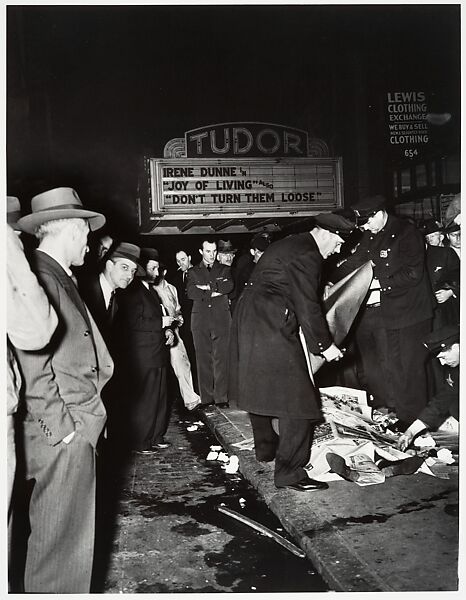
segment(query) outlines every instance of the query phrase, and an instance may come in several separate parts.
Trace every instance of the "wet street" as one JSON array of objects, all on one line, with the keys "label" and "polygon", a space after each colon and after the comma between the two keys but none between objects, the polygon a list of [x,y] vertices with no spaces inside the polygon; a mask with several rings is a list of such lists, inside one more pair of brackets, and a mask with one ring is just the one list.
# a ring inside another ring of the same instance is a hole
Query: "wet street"
[{"label": "wet street", "polygon": [[206,461],[211,446],[219,444],[201,420],[201,412],[190,413],[181,407],[174,410],[166,438],[172,443],[171,447],[148,456],[133,455],[127,463],[117,461],[121,469],[118,474],[107,472],[99,495],[103,499],[99,521],[105,536],[99,540],[93,591],[108,593],[133,593],[286,592],[327,591],[327,587],[307,558],[299,558],[273,540],[218,510],[219,506],[231,509],[258,522],[291,541],[280,522],[239,472],[228,474],[222,467],[222,461]]}]

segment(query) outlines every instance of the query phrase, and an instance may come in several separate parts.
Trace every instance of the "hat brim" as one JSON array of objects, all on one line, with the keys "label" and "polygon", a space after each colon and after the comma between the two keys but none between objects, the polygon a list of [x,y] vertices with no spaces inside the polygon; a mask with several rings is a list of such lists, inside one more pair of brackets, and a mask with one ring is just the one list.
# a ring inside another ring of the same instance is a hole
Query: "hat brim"
[{"label": "hat brim", "polygon": [[115,252],[106,257],[105,256],[105,260],[111,260],[119,258],[129,260],[134,263],[137,267],[136,276],[145,277],[146,273],[145,269],[141,266],[137,259],[131,255],[120,252]]},{"label": "hat brim", "polygon": [[40,211],[26,215],[20,219],[17,224],[19,229],[25,233],[34,234],[37,227],[47,222],[54,220],[63,219],[80,218],[88,220],[90,230],[95,231],[99,229],[105,224],[106,220],[105,216],[99,213],[83,209],[66,208],[68,209],[61,209]]}]

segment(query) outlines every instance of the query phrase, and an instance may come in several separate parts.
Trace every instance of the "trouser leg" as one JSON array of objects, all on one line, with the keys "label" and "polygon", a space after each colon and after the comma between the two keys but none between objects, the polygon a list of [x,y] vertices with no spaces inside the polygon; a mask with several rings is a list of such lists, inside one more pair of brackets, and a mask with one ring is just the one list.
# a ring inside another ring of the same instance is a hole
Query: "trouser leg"
[{"label": "trouser leg", "polygon": [[372,405],[376,407],[388,407],[392,408],[395,406],[391,391],[389,368],[390,355],[388,353],[386,330],[380,326],[379,308],[366,308],[358,323],[355,336],[358,353],[358,375],[362,388],[371,394],[374,399]]},{"label": "trouser leg", "polygon": [[279,417],[279,442],[275,462],[275,469],[274,480],[277,487],[293,484],[305,478],[307,474],[304,468],[309,461],[312,439],[314,428],[314,422],[306,419],[300,419],[285,417]]},{"label": "trouser leg", "polygon": [[228,374],[229,352],[229,328],[225,328],[220,331],[214,332],[212,337],[213,357],[214,389],[214,397],[217,404],[228,402]]},{"label": "trouser leg", "polygon": [[254,440],[255,453],[257,460],[266,462],[275,459],[276,451],[278,444],[278,436],[273,429],[272,424],[272,417],[268,416],[260,415],[249,413],[249,415],[252,427]]},{"label": "trouser leg", "polygon": [[199,389],[202,404],[209,404],[214,402],[214,378],[212,360],[212,343],[210,329],[197,329],[193,331],[193,335],[196,355]]},{"label": "trouser leg", "polygon": [[95,515],[95,453],[93,447],[77,432],[68,446],[62,442],[53,447],[47,445],[41,434],[30,436],[26,441],[26,458],[28,477],[35,480],[30,502],[29,515],[31,531],[28,544],[25,573],[25,592],[34,593],[89,593],[94,549]]},{"label": "trouser leg", "polygon": [[406,424],[413,422],[420,414],[426,405],[428,397],[426,366],[429,354],[422,341],[428,336],[431,328],[431,320],[427,320],[399,330],[388,330],[388,350],[390,358],[390,381],[393,391],[397,417]]}]

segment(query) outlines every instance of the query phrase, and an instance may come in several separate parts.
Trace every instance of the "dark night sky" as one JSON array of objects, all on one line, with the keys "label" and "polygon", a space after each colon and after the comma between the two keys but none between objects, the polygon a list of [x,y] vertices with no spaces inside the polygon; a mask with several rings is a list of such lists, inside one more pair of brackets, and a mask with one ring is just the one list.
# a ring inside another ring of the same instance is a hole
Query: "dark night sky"
[{"label": "dark night sky", "polygon": [[[282,123],[303,128],[325,138],[325,119],[316,123],[313,114],[326,115],[329,103],[329,65],[343,65],[350,55],[356,62],[362,55],[369,65],[372,90],[385,89],[389,86],[412,89],[440,79],[439,109],[444,101],[458,96],[459,56],[459,5],[292,6],[288,5],[250,6],[61,6],[7,6],[7,71],[9,188],[21,175],[25,164],[32,168],[41,150],[41,131],[32,131],[29,143],[14,143],[22,128],[20,105],[28,93],[47,90],[49,106],[49,131],[53,143],[51,160],[56,178],[68,176],[93,182],[127,184],[142,153],[161,156],[166,142],[197,126],[226,121],[258,121]],[[48,177],[37,168],[35,176]]]}]

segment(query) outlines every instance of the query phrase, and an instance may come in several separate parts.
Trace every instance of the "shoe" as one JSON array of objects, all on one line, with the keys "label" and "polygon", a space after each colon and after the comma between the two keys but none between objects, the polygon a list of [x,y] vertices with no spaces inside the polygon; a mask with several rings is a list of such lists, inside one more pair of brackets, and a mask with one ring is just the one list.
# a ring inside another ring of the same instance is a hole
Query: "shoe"
[{"label": "shoe", "polygon": [[326,454],[326,459],[330,467],[332,472],[337,474],[346,480],[356,482],[358,479],[358,472],[350,468],[346,463],[344,458],[337,454],[330,452]]},{"label": "shoe", "polygon": [[172,445],[170,442],[163,440],[162,441],[152,444],[151,448],[154,449],[164,449],[168,448]]},{"label": "shoe", "polygon": [[282,488],[289,488],[293,489],[297,491],[314,491],[319,490],[328,489],[328,483],[324,482],[317,481],[306,476],[301,480],[297,482],[283,486],[276,486]]},{"label": "shoe", "polygon": [[414,473],[418,470],[425,460],[425,458],[416,455],[397,461],[390,461],[384,460],[379,462],[378,466],[382,472],[387,477],[402,475],[409,475]]},{"label": "shoe", "polygon": [[199,399],[198,401],[186,404],[185,407],[187,410],[191,411],[195,409],[195,408],[201,404],[201,402]]},{"label": "shoe", "polygon": [[148,455],[155,454],[155,450],[151,448],[151,449],[134,450],[132,451],[136,454],[143,455]]}]

